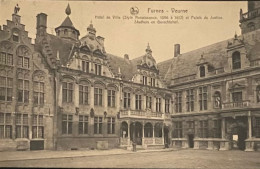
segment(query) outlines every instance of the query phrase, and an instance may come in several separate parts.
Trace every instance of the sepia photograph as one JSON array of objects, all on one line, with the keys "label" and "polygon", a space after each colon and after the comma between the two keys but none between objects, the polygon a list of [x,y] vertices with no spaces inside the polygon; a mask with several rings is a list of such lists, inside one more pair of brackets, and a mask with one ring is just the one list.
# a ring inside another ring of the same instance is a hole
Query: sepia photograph
[{"label": "sepia photograph", "polygon": [[0,168],[152,168],[190,168],[255,169],[260,168],[260,1],[109,1],[67,0],[0,0]]}]

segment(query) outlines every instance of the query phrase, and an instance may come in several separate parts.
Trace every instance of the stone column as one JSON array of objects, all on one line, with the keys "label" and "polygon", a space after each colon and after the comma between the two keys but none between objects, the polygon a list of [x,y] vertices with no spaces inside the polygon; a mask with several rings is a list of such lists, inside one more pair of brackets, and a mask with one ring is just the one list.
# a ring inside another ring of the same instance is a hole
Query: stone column
[{"label": "stone column", "polygon": [[142,125],[142,144],[144,147],[144,125],[145,125],[143,120]]},{"label": "stone column", "polygon": [[128,122],[127,120],[128,128],[128,136],[127,134],[128,138],[128,145],[130,145],[130,123],[131,125],[130,119]]},{"label": "stone column", "polygon": [[155,126],[154,125],[156,124],[152,124],[153,126],[153,144],[155,144],[155,143],[154,130]]},{"label": "stone column", "polygon": [[245,151],[254,151],[254,142],[252,140],[252,121],[251,112],[249,112],[248,115],[248,139],[244,141],[246,141],[246,147]]},{"label": "stone column", "polygon": [[90,99],[90,103],[89,103],[91,108],[94,108],[94,86],[91,85],[90,88],[89,99],[90,97],[89,101]]},{"label": "stone column", "polygon": [[225,118],[223,118],[222,121],[221,129],[222,139],[225,139]]},{"label": "stone column", "polygon": [[75,107],[79,107],[79,84],[77,83],[76,82],[75,86],[74,90],[75,89],[74,96],[73,100],[74,98],[74,103]]},{"label": "stone column", "polygon": [[251,115],[249,116],[248,117],[248,139],[251,139],[252,137],[252,119]]},{"label": "stone column", "polygon": [[164,124],[162,124],[162,142],[164,145]]},{"label": "stone column", "polygon": [[104,94],[102,99],[103,101],[104,111],[107,111],[107,108],[108,104],[107,106],[108,102],[108,90],[106,87],[104,90]]}]

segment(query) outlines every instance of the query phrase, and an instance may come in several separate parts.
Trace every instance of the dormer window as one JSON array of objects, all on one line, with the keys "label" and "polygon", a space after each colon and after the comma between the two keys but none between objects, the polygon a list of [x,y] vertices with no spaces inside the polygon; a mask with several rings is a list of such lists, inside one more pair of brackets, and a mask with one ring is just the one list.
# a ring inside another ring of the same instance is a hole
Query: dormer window
[{"label": "dormer window", "polygon": [[101,65],[97,64],[95,64],[95,74],[97,75],[101,75]]},{"label": "dormer window", "polygon": [[87,61],[82,61],[82,71],[85,72],[89,73],[89,62]]},{"label": "dormer window", "polygon": [[154,78],[150,78],[150,85],[154,87],[155,87],[155,79]]},{"label": "dormer window", "polygon": [[241,61],[240,52],[237,51],[233,53],[232,56],[232,68],[235,69],[240,69],[241,67]]},{"label": "dormer window", "polygon": [[18,42],[19,42],[19,34],[16,32],[14,32],[12,38],[13,36],[13,41]]},{"label": "dormer window", "polygon": [[200,77],[205,77],[205,66],[200,66]]},{"label": "dormer window", "polygon": [[147,77],[145,76],[143,76],[143,85],[147,85]]},{"label": "dormer window", "polygon": [[64,31],[64,35],[67,35],[68,34],[68,30],[66,28]]}]

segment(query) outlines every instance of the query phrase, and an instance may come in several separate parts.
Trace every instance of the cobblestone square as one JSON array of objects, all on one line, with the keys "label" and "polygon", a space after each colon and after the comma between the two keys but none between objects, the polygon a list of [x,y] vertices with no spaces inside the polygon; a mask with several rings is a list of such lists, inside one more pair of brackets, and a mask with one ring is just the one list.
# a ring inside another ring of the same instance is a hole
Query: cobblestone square
[{"label": "cobblestone square", "polygon": [[[125,151],[121,151],[116,154],[116,152],[112,153],[113,149],[109,155],[106,151],[102,151],[98,154],[90,156],[67,157],[44,159],[27,160],[11,161],[4,161],[0,162],[0,167],[60,167],[77,168],[81,167],[88,168],[229,168],[239,168],[243,169],[248,168],[260,168],[260,153],[258,152],[231,151],[217,151],[199,150],[187,149],[185,150],[177,150],[164,152],[160,151],[148,152],[138,152],[134,153]],[[48,158],[48,152],[42,154]],[[36,157],[38,152],[36,152],[34,157]]]}]

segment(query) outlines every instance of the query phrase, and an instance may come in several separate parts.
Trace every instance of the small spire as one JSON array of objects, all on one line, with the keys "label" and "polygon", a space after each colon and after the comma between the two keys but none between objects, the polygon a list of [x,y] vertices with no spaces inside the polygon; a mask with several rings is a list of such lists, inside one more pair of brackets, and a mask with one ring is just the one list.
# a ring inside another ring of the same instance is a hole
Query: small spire
[{"label": "small spire", "polygon": [[148,41],[147,49],[146,50],[147,54],[151,54],[152,52],[151,48],[150,47],[149,43]]},{"label": "small spire", "polygon": [[68,5],[65,11],[66,14],[69,15],[71,14],[71,11],[69,3],[68,4]]}]

